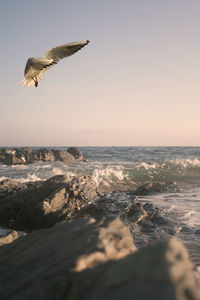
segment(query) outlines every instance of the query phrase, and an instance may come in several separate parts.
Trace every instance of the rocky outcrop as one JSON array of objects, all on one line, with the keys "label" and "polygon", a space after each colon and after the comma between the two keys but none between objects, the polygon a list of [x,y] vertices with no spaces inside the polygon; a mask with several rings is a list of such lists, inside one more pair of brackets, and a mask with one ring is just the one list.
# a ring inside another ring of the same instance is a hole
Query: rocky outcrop
[{"label": "rocky outcrop", "polygon": [[48,230],[41,230],[21,238],[10,244],[0,247],[0,294],[2,300],[24,300],[28,299],[49,300],[59,299],[72,300],[103,300],[139,299],[146,300],[200,300],[200,290],[195,277],[192,264],[188,257],[188,253],[183,245],[175,239],[156,243],[152,246],[137,250],[127,227],[118,219],[108,219],[97,222],[93,219],[80,219],[75,221],[60,224]]},{"label": "rocky outcrop", "polygon": [[181,190],[181,189],[177,184],[176,182],[167,183],[163,182],[148,182],[144,184],[143,184],[138,187],[133,191],[131,192],[132,194],[140,196],[141,195],[147,195],[156,193],[167,192],[180,192]]},{"label": "rocky outcrop", "polygon": [[66,150],[71,154],[78,160],[83,160],[83,157],[79,149],[75,147],[71,147]]},{"label": "rocky outcrop", "polygon": [[[169,235],[174,234],[179,226],[176,222],[169,220],[161,214],[157,207],[150,203],[142,203],[135,195],[126,201],[122,201],[109,200],[106,195],[98,193],[97,184],[92,177],[88,176],[73,177],[65,175],[57,175],[45,181],[30,182],[22,183],[8,179],[0,182],[0,225],[16,230],[30,231],[43,228],[47,228],[65,219],[70,220],[79,217],[92,217],[96,219],[101,219],[102,217],[119,216],[124,223],[127,224],[137,237],[136,241],[141,245],[143,240],[158,239],[157,229]],[[113,193],[111,199],[116,199]],[[145,239],[141,232],[146,235]]]},{"label": "rocky outcrop", "polygon": [[23,235],[27,235],[23,232],[19,232],[12,230],[0,228],[0,246],[11,243],[15,240],[22,236]]},{"label": "rocky outcrop", "polygon": [[64,175],[57,175],[45,181],[22,183],[12,180],[5,180],[0,183],[0,224],[4,226],[19,230],[31,230],[49,227],[62,220],[65,218],[72,218],[80,214],[82,210],[95,205],[95,200],[98,196],[96,182],[89,176],[72,177]]},{"label": "rocky outcrop", "polygon": [[193,266],[188,257],[188,253],[183,245],[175,239],[173,239],[163,242],[159,242],[150,247],[146,247],[116,262],[111,261],[75,275],[70,290],[70,296],[65,298],[71,300],[80,299],[86,299],[90,300],[95,299],[117,300],[124,299],[130,300],[134,299],[153,300],[195,300],[200,299],[200,289],[193,270]]},{"label": "rocky outcrop", "polygon": [[36,162],[50,162],[59,161],[68,162],[83,161],[87,161],[88,159],[84,157],[83,156],[78,148],[72,147],[71,147],[66,151],[57,150],[53,149],[42,148],[38,149],[34,149],[34,150],[28,147],[24,147],[22,148],[14,148],[10,149],[6,148],[0,149],[0,162],[9,165],[24,164],[28,164]]}]

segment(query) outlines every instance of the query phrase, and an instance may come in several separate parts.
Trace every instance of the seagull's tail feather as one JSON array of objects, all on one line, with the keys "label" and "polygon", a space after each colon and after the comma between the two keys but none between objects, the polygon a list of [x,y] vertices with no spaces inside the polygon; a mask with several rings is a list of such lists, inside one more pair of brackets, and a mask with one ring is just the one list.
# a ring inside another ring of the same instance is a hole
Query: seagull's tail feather
[{"label": "seagull's tail feather", "polygon": [[35,84],[34,80],[31,78],[24,78],[21,82],[22,85],[28,87],[36,85]]}]

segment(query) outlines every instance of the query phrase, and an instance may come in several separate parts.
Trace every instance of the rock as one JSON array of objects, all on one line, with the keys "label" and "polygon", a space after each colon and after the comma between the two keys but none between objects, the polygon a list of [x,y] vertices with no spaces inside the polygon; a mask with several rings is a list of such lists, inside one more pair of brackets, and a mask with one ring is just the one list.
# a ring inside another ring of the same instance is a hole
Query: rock
[{"label": "rock", "polygon": [[0,192],[4,192],[5,194],[12,193],[13,193],[23,188],[25,188],[27,184],[26,183],[22,183],[18,181],[10,179],[6,179],[0,182]]},{"label": "rock", "polygon": [[36,150],[36,155],[39,161],[44,162],[54,162],[55,160],[54,154],[53,153],[51,149],[43,148],[39,148],[41,149]]},{"label": "rock", "polygon": [[7,165],[12,165],[21,164],[25,164],[26,162],[24,157],[23,156],[19,157],[18,157],[14,154],[7,154],[5,157],[4,161],[3,162]]},{"label": "rock", "polygon": [[12,300],[17,299],[49,299],[68,299],[68,294],[70,287],[73,274],[82,269],[91,268],[111,260],[111,256],[114,261],[122,258],[136,250],[133,240],[127,228],[119,219],[97,222],[87,219],[82,219],[74,222],[60,224],[48,230],[42,230],[16,240],[16,242],[0,248],[0,268],[2,272],[0,272],[0,291],[1,299],[8,299]]},{"label": "rock", "polygon": [[73,178],[73,176],[64,174],[62,175],[56,175],[48,179],[46,182],[48,182],[48,184],[58,185],[63,184],[67,182],[70,182]]},{"label": "rock", "polygon": [[82,155],[79,149],[75,147],[71,147],[67,149],[67,152],[73,155],[76,159],[80,160],[82,157]]},{"label": "rock", "polygon": [[27,235],[23,232],[19,232],[11,230],[6,230],[5,229],[6,233],[2,234],[2,229],[0,229],[0,246],[2,246],[6,244],[12,243],[13,241],[17,239],[23,235]]},{"label": "rock", "polygon": [[157,207],[151,203],[147,203],[149,202],[145,203],[143,206],[143,209],[146,211],[150,218],[152,220],[158,212],[159,211]]},{"label": "rock", "polygon": [[138,231],[139,231],[141,236],[141,232],[145,232],[151,235],[152,237],[152,230],[154,234],[154,225],[152,222],[151,216],[148,211],[144,209],[144,206],[140,203],[136,201],[135,201],[126,208],[127,216],[128,223],[131,231],[135,236]]},{"label": "rock", "polygon": [[88,270],[86,270],[75,275],[72,281],[69,296],[66,295],[65,299],[72,300],[79,299],[98,300],[102,299],[109,300],[133,299],[152,300],[200,300],[200,289],[196,279],[192,264],[188,257],[188,253],[183,245],[174,239],[164,242],[159,242],[151,247],[146,247],[118,261],[111,261]]},{"label": "rock", "polygon": [[2,162],[8,165],[24,164],[28,164],[36,162],[50,162],[59,161],[68,162],[83,161],[87,161],[87,159],[83,157],[79,149],[77,148],[72,147],[67,150],[68,151],[59,150],[44,148],[36,149],[32,149],[28,147],[21,147],[23,148],[7,149],[0,149],[0,162]]},{"label": "rock", "polygon": [[7,180],[0,183],[0,219],[1,225],[18,230],[31,230],[49,227],[54,225],[55,223],[64,219],[65,218],[70,218],[75,217],[81,214],[81,210],[91,205],[98,198],[96,182],[89,176],[82,176],[75,178],[63,175],[57,175],[45,181],[31,182],[21,184],[11,180]]},{"label": "rock", "polygon": [[73,155],[66,151],[52,150],[56,159],[56,160],[66,162],[72,162],[76,161],[76,159]]},{"label": "rock", "polygon": [[119,219],[111,220],[107,219],[98,223],[91,219],[80,219],[72,222],[59,224],[50,229],[32,233],[0,248],[0,294],[2,300],[24,300],[28,299],[49,300],[59,299],[72,300],[119,300],[123,299],[160,300],[200,300],[200,289],[196,279],[192,264],[188,257],[188,253],[183,245],[175,239],[159,242],[150,247],[146,247],[137,251],[127,227]]},{"label": "rock", "polygon": [[148,182],[144,184],[135,189],[133,192],[134,195],[145,195],[162,192],[180,192],[181,190],[179,186],[178,186],[176,182],[168,183],[161,183],[157,182],[157,183]]},{"label": "rock", "polygon": [[89,254],[83,255],[78,258],[74,270],[77,272],[79,272],[89,268],[92,268],[100,263],[104,263],[110,260],[117,260],[122,258],[128,255],[137,250],[137,249],[133,243],[133,240],[127,227],[125,227],[119,219],[114,219],[116,220],[110,222],[107,227],[99,227],[98,232],[99,230],[98,237],[99,241],[97,245],[97,249]]},{"label": "rock", "polygon": [[142,219],[147,217],[148,215],[146,211],[144,209],[141,203],[140,203],[136,201],[132,202],[134,203],[129,204],[127,208],[126,209],[128,219],[129,219],[133,222],[137,222],[137,223],[141,221]]}]

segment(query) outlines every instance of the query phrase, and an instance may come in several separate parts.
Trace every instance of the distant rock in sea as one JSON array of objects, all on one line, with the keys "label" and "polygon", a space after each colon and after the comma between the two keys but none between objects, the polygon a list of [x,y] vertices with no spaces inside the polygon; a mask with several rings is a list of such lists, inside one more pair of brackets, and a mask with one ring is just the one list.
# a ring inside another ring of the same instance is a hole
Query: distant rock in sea
[{"label": "distant rock in sea", "polygon": [[21,148],[4,148],[0,149],[0,162],[1,162],[7,165],[28,164],[29,164],[37,162],[52,162],[59,161],[66,162],[87,161],[89,160],[83,156],[78,148],[74,147],[71,147],[66,150],[60,150],[44,148],[36,149],[32,149],[28,147],[23,147]]}]

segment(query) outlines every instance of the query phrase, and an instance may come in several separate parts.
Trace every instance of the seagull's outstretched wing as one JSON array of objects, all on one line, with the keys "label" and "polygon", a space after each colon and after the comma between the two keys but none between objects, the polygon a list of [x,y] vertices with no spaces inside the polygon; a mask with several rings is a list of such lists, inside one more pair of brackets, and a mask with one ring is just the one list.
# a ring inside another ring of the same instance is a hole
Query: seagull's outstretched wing
[{"label": "seagull's outstretched wing", "polygon": [[29,58],[26,65],[24,73],[24,78],[21,82],[22,85],[29,87],[30,86],[34,86],[34,84],[37,88],[38,83],[42,78],[43,73],[46,71],[51,67],[56,64],[59,60],[71,55],[75,53],[83,47],[89,43],[89,42],[90,41],[86,40],[84,41],[71,43],[60,46],[53,48],[52,48],[46,52],[44,58]]},{"label": "seagull's outstretched wing", "polygon": [[53,48],[52,48],[46,52],[44,58],[48,59],[52,59],[56,62],[60,61],[59,60],[69,56],[72,55],[78,51],[83,47],[89,43],[89,41],[87,40],[84,41],[71,43],[63,45]]},{"label": "seagull's outstretched wing", "polygon": [[21,84],[28,87],[31,86],[35,85],[35,80],[34,82],[33,78],[36,78],[38,82],[42,79],[42,76],[45,71],[46,71],[55,64],[57,63],[52,60],[54,59],[36,58],[29,58],[25,67],[24,76],[24,78],[21,82]]}]

